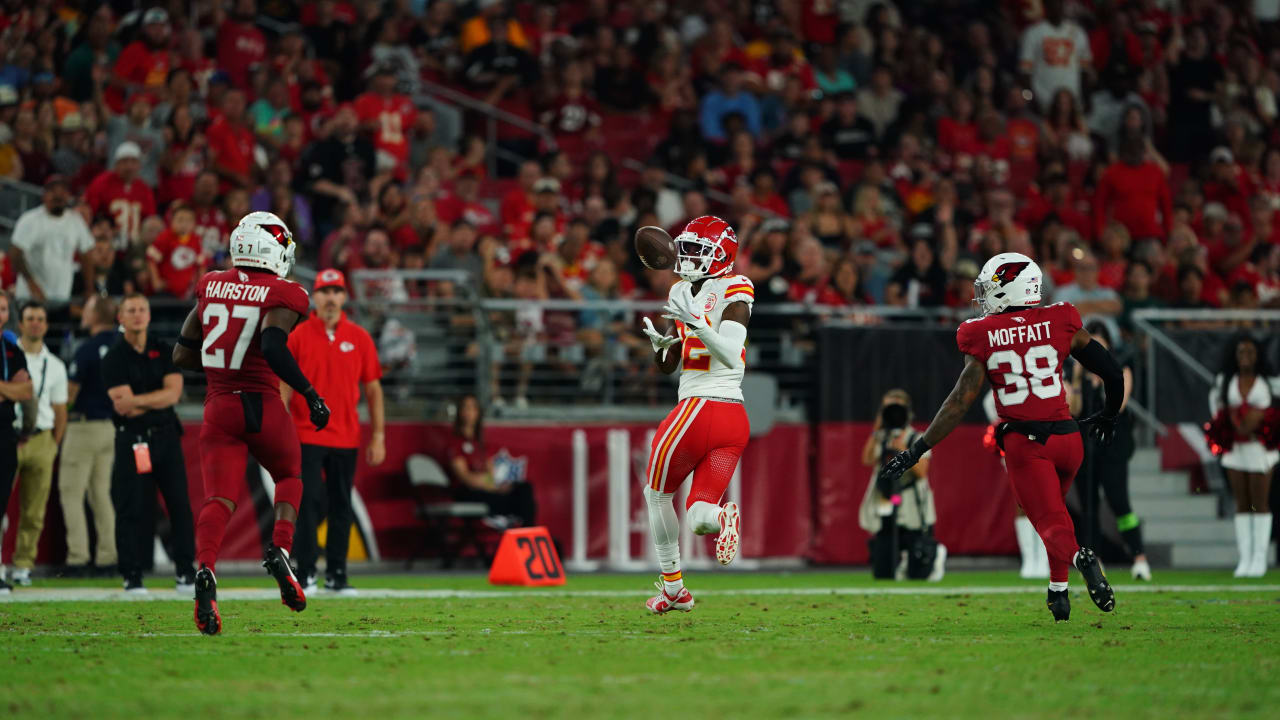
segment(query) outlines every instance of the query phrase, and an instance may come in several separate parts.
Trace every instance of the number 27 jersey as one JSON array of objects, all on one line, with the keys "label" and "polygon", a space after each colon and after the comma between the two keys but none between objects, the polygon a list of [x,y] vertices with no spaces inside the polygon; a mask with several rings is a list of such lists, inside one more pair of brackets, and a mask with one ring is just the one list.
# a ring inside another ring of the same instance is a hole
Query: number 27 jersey
[{"label": "number 27 jersey", "polygon": [[969,319],[957,330],[957,343],[960,350],[982,362],[994,391],[998,415],[1003,420],[1044,421],[1067,420],[1071,418],[1062,373],[1063,361],[1070,351],[1072,337],[1083,327],[1079,312],[1068,302]]},{"label": "number 27 jersey", "polygon": [[220,394],[240,392],[279,393],[279,380],[262,355],[260,342],[262,321],[269,310],[280,307],[295,311],[305,318],[309,307],[309,297],[302,285],[269,273],[234,268],[229,270],[206,273],[199,281],[196,292],[198,316],[201,322],[203,334],[201,355],[208,382],[207,398]]}]

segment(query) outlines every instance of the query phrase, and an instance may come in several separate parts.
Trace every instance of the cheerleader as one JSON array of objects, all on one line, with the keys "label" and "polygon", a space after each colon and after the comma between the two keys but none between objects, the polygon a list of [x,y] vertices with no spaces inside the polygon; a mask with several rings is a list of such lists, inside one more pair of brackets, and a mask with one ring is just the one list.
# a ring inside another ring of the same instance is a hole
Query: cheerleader
[{"label": "cheerleader", "polygon": [[1268,381],[1269,369],[1256,341],[1248,334],[1241,334],[1230,341],[1209,399],[1211,412],[1232,432],[1230,447],[1220,457],[1234,496],[1236,505],[1235,528],[1240,559],[1234,573],[1235,577],[1261,577],[1265,575],[1272,528],[1272,517],[1268,499],[1271,472],[1280,455],[1277,451],[1268,449],[1259,439],[1264,414],[1272,402]]}]

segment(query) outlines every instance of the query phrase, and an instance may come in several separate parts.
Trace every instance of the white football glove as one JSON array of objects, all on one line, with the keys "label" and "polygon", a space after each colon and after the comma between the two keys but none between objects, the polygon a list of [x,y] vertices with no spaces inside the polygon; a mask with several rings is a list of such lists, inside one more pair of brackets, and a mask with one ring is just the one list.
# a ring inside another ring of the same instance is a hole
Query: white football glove
[{"label": "white football glove", "polygon": [[643,320],[644,327],[643,332],[650,340],[655,353],[666,349],[680,342],[678,337],[659,334],[648,317],[644,317]]},{"label": "white football glove", "polygon": [[696,328],[707,324],[696,306],[692,293],[690,285],[686,283],[679,286],[669,299],[668,303],[664,307],[664,318],[677,320],[692,328]]}]

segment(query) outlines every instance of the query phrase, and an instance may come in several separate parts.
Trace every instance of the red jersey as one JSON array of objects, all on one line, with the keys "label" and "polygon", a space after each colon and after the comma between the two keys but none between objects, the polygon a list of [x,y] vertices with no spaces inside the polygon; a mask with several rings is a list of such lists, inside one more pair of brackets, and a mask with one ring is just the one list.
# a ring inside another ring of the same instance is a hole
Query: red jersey
[{"label": "red jersey", "polygon": [[1163,239],[1168,237],[1172,219],[1172,198],[1164,173],[1153,163],[1131,166],[1116,162],[1106,169],[1099,180],[1095,196],[1095,231],[1100,235],[1108,220],[1114,219],[1123,224],[1135,240],[1153,237]]},{"label": "red jersey", "polygon": [[217,35],[217,56],[218,66],[227,72],[235,86],[241,89],[249,89],[249,74],[252,67],[263,62],[266,56],[266,42],[263,33],[250,23],[227,20],[219,27]]},{"label": "red jersey", "polygon": [[417,117],[417,110],[407,96],[397,94],[386,98],[374,92],[368,92],[359,96],[354,103],[354,108],[361,124],[375,123],[377,127],[374,137],[375,149],[393,156],[397,162],[397,174],[403,174],[407,172],[409,145],[407,133],[415,124]]},{"label": "red jersey", "polygon": [[203,252],[206,256],[212,257],[221,251],[226,249],[229,230],[227,219],[222,210],[215,206],[200,208],[194,208],[196,217],[193,232],[201,241]]},{"label": "red jersey", "polygon": [[201,269],[204,259],[201,240],[194,232],[179,236],[167,227],[154,241],[147,251],[147,257],[156,263],[158,272],[167,292],[179,298],[185,299],[190,297],[196,276]]},{"label": "red jersey", "polygon": [[326,401],[332,413],[329,423],[322,431],[315,431],[305,399],[295,392],[291,397],[289,408],[302,443],[337,448],[357,448],[360,444],[360,429],[357,409],[362,385],[381,378],[381,370],[376,348],[370,335],[364,328],[348,320],[344,313],[332,333],[328,332],[323,321],[315,315],[298,325],[290,335],[288,345],[303,373]]},{"label": "red jersey", "polygon": [[98,175],[90,184],[85,193],[85,202],[91,208],[93,215],[108,213],[113,217],[122,236],[133,239],[138,237],[141,220],[156,213],[156,205],[153,192],[145,182],[138,178],[126,183],[113,171],[108,170]]},{"label": "red jersey", "polygon": [[[157,90],[165,86],[171,65],[171,58],[168,49],[153,50],[147,43],[140,40],[129,44],[120,52],[112,71],[116,77],[128,83],[142,85],[151,90]],[[110,84],[104,91],[104,99],[114,113],[124,113],[126,95],[125,90]]]},{"label": "red jersey", "polygon": [[256,392],[279,396],[279,380],[262,355],[260,343],[263,317],[268,310],[279,307],[292,310],[305,318],[309,305],[309,295],[301,285],[267,272],[234,268],[207,273],[198,281],[196,290],[197,308],[203,330],[202,363],[206,372],[208,387],[206,402],[216,395],[240,392]]},{"label": "red jersey", "polygon": [[483,442],[467,439],[454,432],[449,438],[444,449],[444,464],[451,479],[454,487],[464,487],[462,481],[456,476],[453,466],[455,459],[462,459],[465,466],[471,472],[481,472],[488,469],[488,456]]},{"label": "red jersey", "polygon": [[[252,132],[246,125],[234,126],[224,118],[219,118],[212,123],[207,132],[211,161],[214,166],[237,174],[250,175],[253,165],[253,155],[255,140]],[[225,181],[221,190],[225,191],[230,187]]]},{"label": "red jersey", "polygon": [[983,362],[994,391],[998,415],[1002,420],[1051,421],[1071,419],[1062,373],[1063,360],[1069,354],[1072,339],[1082,326],[1081,317],[1073,305],[1064,302],[971,319],[962,324],[957,331],[957,345],[962,352]]}]

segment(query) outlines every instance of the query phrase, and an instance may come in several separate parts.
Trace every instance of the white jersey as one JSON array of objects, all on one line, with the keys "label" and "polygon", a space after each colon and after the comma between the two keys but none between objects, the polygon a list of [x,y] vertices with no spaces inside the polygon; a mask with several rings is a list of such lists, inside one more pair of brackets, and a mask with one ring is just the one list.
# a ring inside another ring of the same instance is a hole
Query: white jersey
[{"label": "white jersey", "polygon": [[[676,321],[677,330],[683,342],[679,394],[679,400],[695,397],[743,400],[741,386],[745,367],[745,349],[742,366],[728,367],[715,358],[694,334],[687,331],[683,323]],[[719,331],[724,309],[733,302],[745,302],[749,308],[754,299],[754,286],[745,275],[727,275],[704,281],[700,290],[694,297],[696,306],[703,308],[713,330]],[[671,294],[682,285],[688,285],[687,281],[681,280],[672,286]]]}]

